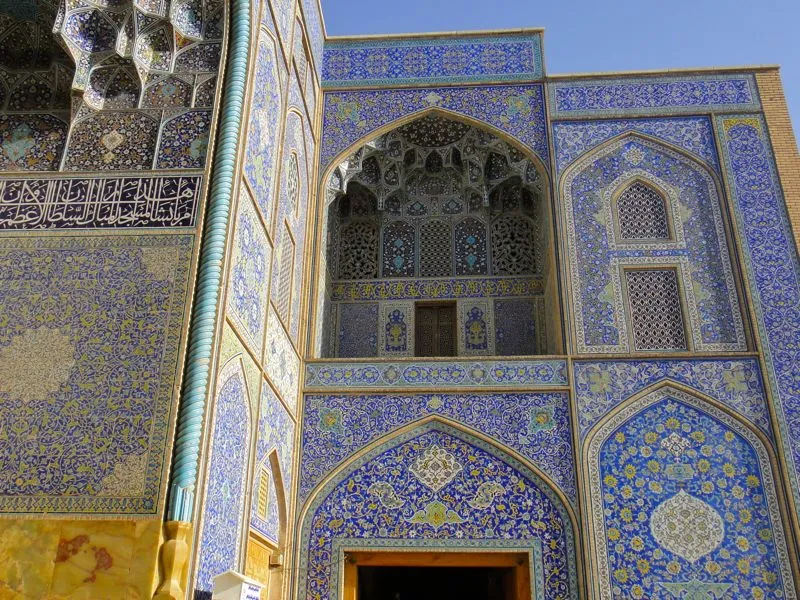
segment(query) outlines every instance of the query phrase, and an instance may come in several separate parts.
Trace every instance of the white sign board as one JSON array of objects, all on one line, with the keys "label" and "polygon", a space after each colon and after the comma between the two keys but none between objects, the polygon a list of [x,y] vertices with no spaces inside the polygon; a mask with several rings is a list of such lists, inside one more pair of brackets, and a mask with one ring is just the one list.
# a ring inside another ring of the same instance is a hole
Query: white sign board
[{"label": "white sign board", "polygon": [[212,600],[260,600],[260,595],[263,585],[256,581],[233,571],[229,571],[215,577],[213,581],[213,587]]}]

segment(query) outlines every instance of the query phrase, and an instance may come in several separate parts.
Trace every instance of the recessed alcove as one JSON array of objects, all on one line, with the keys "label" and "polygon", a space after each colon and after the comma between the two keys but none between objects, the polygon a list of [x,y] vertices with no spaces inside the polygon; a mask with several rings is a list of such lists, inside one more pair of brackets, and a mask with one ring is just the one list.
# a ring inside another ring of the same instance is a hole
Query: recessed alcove
[{"label": "recessed alcove", "polygon": [[525,356],[560,353],[562,344],[554,258],[549,181],[538,159],[512,141],[505,140],[483,126],[458,120],[450,115],[436,112],[425,114],[365,143],[330,172],[325,185],[324,274],[317,310],[317,355],[326,358],[395,358],[421,356]]}]

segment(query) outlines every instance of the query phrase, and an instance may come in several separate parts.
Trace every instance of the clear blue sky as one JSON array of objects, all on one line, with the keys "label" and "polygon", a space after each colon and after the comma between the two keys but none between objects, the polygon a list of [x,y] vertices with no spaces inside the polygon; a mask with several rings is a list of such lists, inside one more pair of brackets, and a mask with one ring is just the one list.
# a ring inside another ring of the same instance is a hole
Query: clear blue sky
[{"label": "clear blue sky", "polygon": [[795,132],[800,138],[800,0],[615,0],[603,2],[586,0],[539,2],[528,0],[404,0],[396,3],[383,0],[322,0],[328,35],[344,35],[539,27],[545,28],[544,46],[547,71],[552,74],[584,72],[639,70],[692,67],[779,64]]}]

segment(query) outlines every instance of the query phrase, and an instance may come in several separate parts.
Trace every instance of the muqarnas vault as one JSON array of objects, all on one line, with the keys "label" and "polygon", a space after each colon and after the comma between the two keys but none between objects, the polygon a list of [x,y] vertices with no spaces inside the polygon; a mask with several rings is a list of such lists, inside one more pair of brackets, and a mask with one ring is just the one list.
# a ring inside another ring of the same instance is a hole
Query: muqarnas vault
[{"label": "muqarnas vault", "polygon": [[800,271],[791,220],[800,219],[800,163],[776,67],[565,76],[545,74],[541,30],[328,39],[315,0],[25,1],[0,6],[0,520],[0,595],[4,598],[210,598],[215,576],[233,570],[261,582],[265,600],[367,600],[397,585],[435,586],[432,579],[393,580],[380,569],[430,564],[490,571],[488,599],[797,599],[800,481]]}]

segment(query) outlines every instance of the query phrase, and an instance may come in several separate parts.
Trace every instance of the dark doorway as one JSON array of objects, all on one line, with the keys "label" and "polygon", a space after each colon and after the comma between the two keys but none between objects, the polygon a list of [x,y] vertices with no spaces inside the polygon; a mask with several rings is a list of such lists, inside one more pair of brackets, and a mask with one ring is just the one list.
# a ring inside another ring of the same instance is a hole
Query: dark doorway
[{"label": "dark doorway", "polygon": [[360,567],[358,569],[358,600],[513,600],[515,592],[515,568],[505,567]]},{"label": "dark doorway", "polygon": [[416,316],[415,355],[419,357],[442,357],[453,356],[457,355],[456,339],[456,304],[453,302],[432,304],[428,303],[417,303],[416,308]]}]

